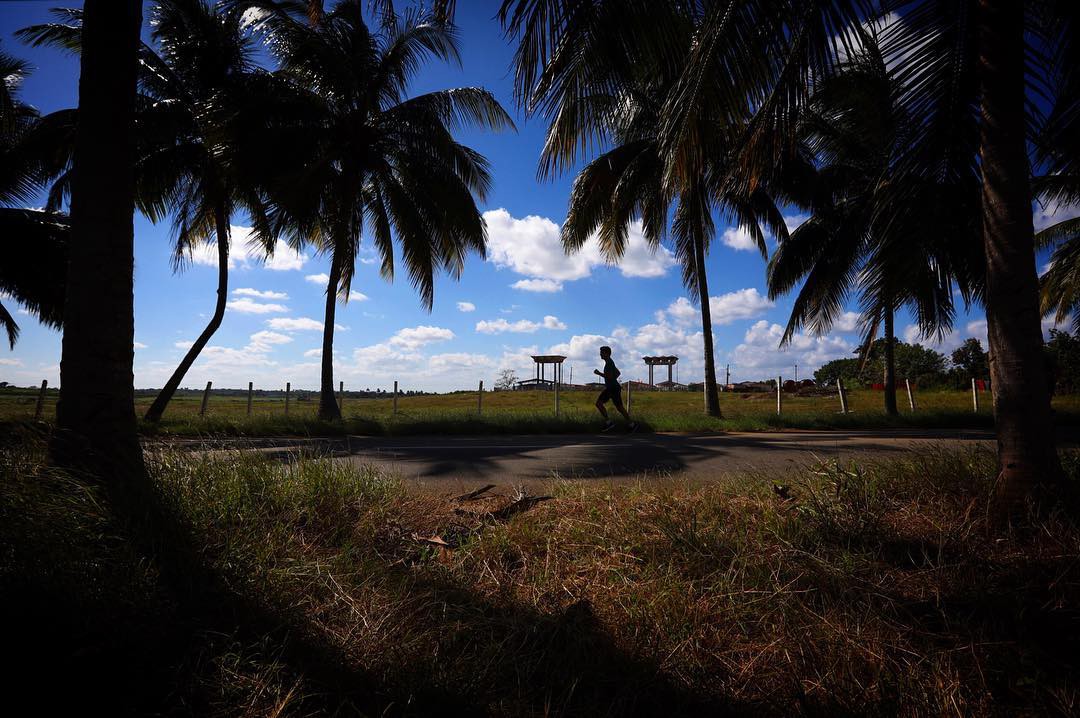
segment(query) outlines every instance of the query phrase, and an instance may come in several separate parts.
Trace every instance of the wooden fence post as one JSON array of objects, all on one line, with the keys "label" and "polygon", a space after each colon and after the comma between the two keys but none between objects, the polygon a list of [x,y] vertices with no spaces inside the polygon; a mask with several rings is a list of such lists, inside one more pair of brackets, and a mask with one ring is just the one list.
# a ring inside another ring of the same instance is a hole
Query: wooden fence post
[{"label": "wooden fence post", "polygon": [[[560,412],[559,399],[559,382],[557,374],[554,383],[554,413],[557,418]],[[557,367],[555,371],[558,371]]]},{"label": "wooden fence post", "polygon": [[627,380],[627,393],[626,408],[628,414],[631,410],[632,390],[632,380]]},{"label": "wooden fence post", "polygon": [[199,415],[200,417],[204,416],[207,408],[208,402],[209,397],[212,385],[212,381],[208,381],[204,392],[201,404]]},{"label": "wooden fence post", "polygon": [[977,386],[977,381],[974,377],[971,380],[971,386],[973,406],[973,411],[978,414],[979,408],[979,400]]},{"label": "wooden fence post", "polygon": [[38,422],[42,420],[44,408],[44,403],[47,387],[47,380],[43,380],[41,384],[36,404],[34,421]]},{"label": "wooden fence post", "polygon": [[344,404],[344,394],[343,381],[339,381],[339,411],[343,412]]},{"label": "wooden fence post", "polygon": [[912,412],[915,412],[917,408],[912,389],[909,379],[905,378],[905,384],[910,408]]},{"label": "wooden fence post", "polygon": [[398,412],[398,382],[395,380],[393,388],[393,413],[395,416]]},{"label": "wooden fence post", "polygon": [[846,393],[841,378],[837,377],[837,382],[838,392],[841,405],[841,413],[846,414],[848,413],[848,405]]},{"label": "wooden fence post", "polygon": [[285,403],[284,407],[286,418],[289,414],[290,397],[291,389],[291,383],[287,382],[285,392]]},{"label": "wooden fence post", "polygon": [[477,399],[478,403],[478,415],[482,415],[482,409],[483,387],[483,379],[479,380],[478,395]]},{"label": "wooden fence post", "polygon": [[782,376],[778,376],[777,379],[776,407],[776,412],[779,417],[782,413]]},{"label": "wooden fence post", "polygon": [[247,415],[249,418],[252,414],[253,392],[253,382],[249,381],[247,399]]}]

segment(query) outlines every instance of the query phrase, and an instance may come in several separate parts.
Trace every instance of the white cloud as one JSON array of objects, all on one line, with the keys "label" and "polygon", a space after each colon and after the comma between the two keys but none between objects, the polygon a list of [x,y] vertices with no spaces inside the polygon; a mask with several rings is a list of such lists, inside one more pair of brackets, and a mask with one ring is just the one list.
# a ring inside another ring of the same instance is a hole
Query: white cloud
[{"label": "white cloud", "polygon": [[268,299],[283,300],[288,299],[287,293],[267,290],[260,291],[253,288],[239,288],[232,290],[232,294],[239,296],[245,296],[262,299]]},{"label": "white cloud", "polygon": [[748,288],[710,297],[710,307],[713,324],[722,325],[739,320],[748,319],[758,316],[774,306],[773,302],[760,294],[756,288]]},{"label": "white cloud", "polygon": [[794,365],[798,363],[800,376],[811,376],[813,371],[829,361],[851,356],[855,346],[840,337],[827,336],[813,336],[802,333],[795,334],[789,345],[780,350],[779,343],[784,331],[780,325],[760,320],[745,332],[743,342],[736,346],[730,355],[733,372],[741,380],[793,375]]},{"label": "white cloud", "polygon": [[0,366],[13,366],[11,367],[23,366],[23,362],[18,359],[4,358],[0,358]]},{"label": "white cloud", "polygon": [[700,320],[700,310],[691,304],[689,300],[685,297],[679,297],[667,307],[665,311],[668,317],[678,324],[689,324]]},{"label": "white cloud", "polygon": [[251,299],[243,296],[242,298],[228,301],[226,307],[230,310],[235,312],[253,314],[281,313],[289,311],[287,307],[283,305],[274,303],[264,303],[256,302]]},{"label": "white cloud", "polygon": [[489,369],[494,367],[496,363],[491,357],[483,354],[456,352],[433,355],[427,360],[428,369],[437,372],[460,370]]},{"label": "white cloud", "polygon": [[304,352],[302,356],[310,358],[315,357],[321,357],[322,353],[322,348],[314,348],[316,349],[311,349]]},{"label": "white cloud", "polygon": [[306,281],[325,286],[329,281],[329,275],[325,273],[318,273],[304,276]]},{"label": "white cloud", "polygon": [[139,350],[148,348],[148,345],[145,344],[137,341],[133,344],[134,349]]},{"label": "white cloud", "polygon": [[[576,280],[590,276],[593,268],[606,264],[595,238],[590,239],[579,251],[567,255],[563,249],[558,225],[550,219],[533,215],[520,219],[513,217],[504,208],[484,212],[488,233],[488,258],[498,267],[504,267],[529,278],[559,282]],[[629,229],[626,249],[619,269],[623,275],[629,277],[662,277],[675,262],[673,254],[666,247],[651,248],[642,233],[640,222],[634,222]],[[524,287],[516,287],[530,291],[538,290]]]},{"label": "white cloud", "polygon": [[459,301],[456,305],[458,310],[461,312],[466,313],[475,311],[476,307],[473,303],[465,301]]},{"label": "white cloud", "polygon": [[368,295],[358,291],[351,291],[349,295],[349,301],[362,302],[367,301],[370,299]]},{"label": "white cloud", "polygon": [[845,333],[855,332],[859,327],[860,314],[856,312],[848,311],[840,315],[833,323],[833,330]]},{"label": "white cloud", "polygon": [[555,316],[548,315],[543,318],[542,322],[535,322],[527,320],[520,320],[512,323],[502,318],[494,320],[483,320],[477,323],[475,328],[477,332],[487,334],[496,334],[509,332],[514,333],[533,333],[540,329],[559,330],[566,329],[566,325]]},{"label": "white cloud", "polygon": [[319,331],[323,330],[323,323],[314,319],[303,317],[298,318],[273,318],[266,321],[267,325],[270,329],[274,329],[284,331],[304,331],[306,330]]},{"label": "white cloud", "polygon": [[293,341],[292,337],[287,335],[266,330],[262,330],[250,336],[250,347],[262,351],[268,351],[274,345],[279,345],[289,343]]},{"label": "white cloud", "polygon": [[453,339],[455,335],[450,329],[432,326],[422,325],[416,327],[400,329],[389,341],[390,345],[397,347],[413,350],[431,343]]},{"label": "white cloud", "polygon": [[193,341],[178,341],[174,343],[174,347],[186,350],[192,347],[194,343]]},{"label": "white cloud", "polygon": [[723,244],[738,251],[759,251],[758,246],[748,231],[742,227],[729,227],[723,233],[721,237]]},{"label": "white cloud", "polygon": [[[251,228],[233,225],[230,229],[232,242],[229,260],[229,268],[249,269],[261,265],[267,269],[278,271],[300,270],[309,258],[306,254],[298,253],[281,240],[277,240],[272,258],[266,259],[261,246],[253,243]],[[192,252],[190,257],[193,264],[213,267],[217,267],[217,250],[216,243],[201,243]]]},{"label": "white cloud", "polygon": [[561,291],[563,287],[562,282],[550,279],[524,279],[516,282],[511,285],[512,288],[524,291],[542,293],[552,293]]}]

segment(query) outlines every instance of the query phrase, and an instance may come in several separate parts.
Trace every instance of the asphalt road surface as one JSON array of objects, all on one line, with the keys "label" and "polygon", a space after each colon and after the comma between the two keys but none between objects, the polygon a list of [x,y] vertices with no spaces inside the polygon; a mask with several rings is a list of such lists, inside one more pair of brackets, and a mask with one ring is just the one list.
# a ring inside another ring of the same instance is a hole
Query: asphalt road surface
[{"label": "asphalt road surface", "polygon": [[498,485],[531,483],[556,477],[585,480],[635,479],[652,476],[676,476],[710,479],[749,470],[778,475],[791,468],[815,464],[824,458],[857,456],[876,460],[899,456],[908,451],[936,446],[955,447],[993,446],[992,433],[972,431],[913,431],[889,432],[828,432],[796,431],[768,433],[684,434],[629,434],[497,436],[351,437],[330,440],[292,441],[265,440],[250,447],[284,458],[300,450],[312,451],[340,461],[378,466],[423,484],[450,482],[465,484],[481,481]]}]

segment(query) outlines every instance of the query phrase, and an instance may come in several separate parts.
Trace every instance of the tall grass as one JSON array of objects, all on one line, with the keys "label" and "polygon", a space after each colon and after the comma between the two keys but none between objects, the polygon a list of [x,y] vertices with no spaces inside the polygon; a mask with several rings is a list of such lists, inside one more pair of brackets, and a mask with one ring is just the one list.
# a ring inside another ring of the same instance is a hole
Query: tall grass
[{"label": "tall grass", "polygon": [[[569,715],[818,715],[1069,714],[1080,710],[1075,642],[1080,636],[1080,531],[1073,506],[1048,507],[1010,528],[991,528],[984,518],[994,470],[994,457],[985,451],[927,451],[885,463],[828,463],[780,476],[750,475],[721,485],[666,478],[616,485],[550,480],[551,499],[503,521],[495,511],[514,500],[512,492],[465,501],[413,491],[390,475],[329,460],[298,457],[279,462],[242,452],[212,458],[164,451],[147,456],[154,480],[199,541],[201,558],[236,602],[273,615],[281,629],[251,633],[243,613],[228,614],[236,630],[197,623],[178,640],[172,599],[156,587],[154,566],[126,548],[93,486],[44,467],[39,440],[27,439],[3,448],[0,513],[5,590],[66,597],[41,604],[17,637],[27,642],[53,624],[103,620],[123,638],[124,652],[112,647],[109,631],[78,632],[50,644],[77,668],[107,660],[151,678],[137,705],[142,710],[220,715],[410,714]],[[335,677],[286,648],[296,635],[317,646],[346,672]],[[1076,482],[1080,461],[1067,456],[1071,481]],[[770,478],[787,486],[788,500],[775,494]]]}]

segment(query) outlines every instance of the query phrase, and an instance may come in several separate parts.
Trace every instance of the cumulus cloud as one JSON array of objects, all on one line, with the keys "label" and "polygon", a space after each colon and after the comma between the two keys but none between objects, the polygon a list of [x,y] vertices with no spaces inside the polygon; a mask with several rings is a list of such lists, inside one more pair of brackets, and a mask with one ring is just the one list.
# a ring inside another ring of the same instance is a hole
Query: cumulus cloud
[{"label": "cumulus cloud", "polygon": [[[229,268],[249,269],[256,266],[262,266],[267,269],[277,271],[300,270],[309,259],[308,255],[296,252],[283,241],[277,240],[272,257],[266,258],[261,246],[252,241],[252,228],[233,225],[230,229],[232,243],[230,249]],[[217,267],[217,248],[215,243],[201,243],[190,253],[192,264]]]},{"label": "cumulus cloud", "polygon": [[559,330],[566,329],[566,325],[555,316],[548,315],[543,318],[542,322],[535,322],[527,320],[520,320],[512,323],[502,318],[494,320],[483,320],[477,323],[475,328],[477,332],[487,334],[496,334],[509,332],[514,333],[534,333],[540,329]]},{"label": "cumulus cloud", "polygon": [[561,291],[563,287],[562,282],[551,279],[527,279],[517,281],[511,285],[512,288],[524,291],[542,293],[553,293]]},{"label": "cumulus cloud", "polygon": [[[751,319],[760,315],[774,306],[774,302],[759,293],[756,288],[748,288],[710,297],[710,311],[713,324],[719,326],[742,320]],[[665,309],[656,312],[657,321],[661,323],[669,320],[677,325],[686,326],[700,321],[700,310],[685,297],[679,297]]]},{"label": "cumulus cloud", "polygon": [[271,329],[283,331],[321,331],[323,328],[323,323],[317,320],[305,317],[297,318],[274,318],[267,320],[267,326]]},{"label": "cumulus cloud", "polygon": [[7,358],[0,358],[0,366],[8,366],[15,367],[22,366],[23,362],[19,359]]},{"label": "cumulus cloud", "polygon": [[400,329],[388,342],[393,346],[413,350],[431,343],[454,339],[455,335],[451,330],[441,327],[423,325],[415,327]]},{"label": "cumulus cloud", "polygon": [[228,301],[226,305],[227,309],[235,312],[253,314],[281,313],[289,311],[287,306],[275,303],[265,303],[257,302],[247,297],[241,297],[241,298]]},{"label": "cumulus cloud", "polygon": [[[561,243],[559,226],[548,218],[531,215],[520,219],[512,216],[507,210],[501,208],[483,213],[488,231],[488,257],[497,267],[509,269],[528,278],[560,283],[589,277],[594,268],[606,264],[595,238],[591,239],[577,252],[566,254]],[[619,268],[623,275],[629,277],[662,277],[675,262],[673,254],[666,247],[651,248],[642,233],[640,222],[635,222],[629,227],[626,251]],[[549,289],[540,290],[527,285],[517,288],[529,291],[553,291]]]},{"label": "cumulus cloud", "polygon": [[741,227],[729,227],[723,233],[721,237],[723,244],[738,251],[759,251],[756,243],[748,231]]},{"label": "cumulus cloud", "polygon": [[859,322],[860,316],[857,312],[847,311],[840,315],[833,323],[833,330],[839,332],[848,333],[855,332],[859,327]]},{"label": "cumulus cloud", "polygon": [[475,311],[476,307],[472,302],[460,301],[456,304],[458,311],[465,313],[471,312]]},{"label": "cumulus cloud", "polygon": [[766,297],[760,294],[756,288],[748,288],[710,297],[710,307],[713,324],[724,325],[739,320],[749,319],[758,316],[774,306],[773,302]]},{"label": "cumulus cloud", "polygon": [[306,350],[303,354],[303,356],[308,358],[317,357],[321,357],[322,352],[321,348],[313,348],[315,349]]},{"label": "cumulus cloud", "polygon": [[133,345],[133,349],[139,350],[148,348],[148,345],[145,344],[137,341],[135,341]]},{"label": "cumulus cloud", "polygon": [[793,374],[794,364],[799,364],[801,376],[810,376],[813,370],[832,360],[851,356],[855,346],[842,338],[833,336],[813,336],[801,333],[795,335],[790,344],[780,350],[779,343],[784,331],[780,325],[763,320],[759,320],[747,330],[741,343],[731,353],[732,366],[741,378],[757,379],[779,375],[788,376]]},{"label": "cumulus cloud", "polygon": [[261,299],[284,300],[289,298],[286,292],[278,292],[270,290],[259,290],[252,288],[238,288],[232,290],[232,294],[238,296],[244,296]]},{"label": "cumulus cloud", "polygon": [[250,335],[250,346],[260,351],[268,351],[272,346],[289,343],[293,341],[293,337],[283,334],[267,330],[263,330]]},{"label": "cumulus cloud", "polygon": [[309,274],[305,276],[305,280],[309,282],[324,286],[328,284],[329,280],[329,275],[325,273]]}]

